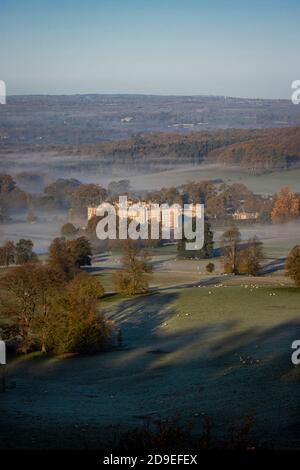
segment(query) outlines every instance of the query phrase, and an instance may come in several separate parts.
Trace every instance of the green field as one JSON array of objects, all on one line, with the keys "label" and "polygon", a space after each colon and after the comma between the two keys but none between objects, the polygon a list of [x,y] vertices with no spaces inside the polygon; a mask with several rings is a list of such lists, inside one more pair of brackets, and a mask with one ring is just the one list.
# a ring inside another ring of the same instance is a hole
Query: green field
[{"label": "green field", "polygon": [[291,342],[300,337],[300,289],[289,287],[250,286],[240,281],[240,285],[230,286],[167,289],[153,294],[132,299],[121,299],[115,296],[104,299],[102,307],[108,316],[124,331],[124,349],[89,357],[45,358],[36,355],[13,361],[9,367],[9,378],[16,380],[17,387],[0,396],[1,417],[6,424],[6,433],[1,433],[2,447],[96,447],[102,437],[124,428],[141,426],[145,418],[153,419],[170,417],[179,413],[182,419],[193,421],[196,430],[201,427],[202,416],[210,416],[216,438],[224,435],[232,423],[248,415],[255,416],[254,438],[276,447],[299,447],[300,429],[299,413],[300,369],[291,364]]},{"label": "green field", "polygon": [[115,324],[115,333],[121,327],[124,339],[124,346],[93,356],[44,357],[37,353],[23,357],[9,358],[8,383],[16,382],[16,386],[0,396],[0,448],[96,448],[116,433],[144,425],[145,420],[167,419],[179,415],[183,422],[193,422],[195,432],[202,429],[204,416],[212,421],[213,438],[217,441],[228,435],[231,426],[250,415],[255,421],[252,435],[257,443],[276,448],[300,448],[300,366],[296,367],[291,362],[292,342],[300,338],[300,292],[283,273],[284,260],[292,246],[298,242],[298,225],[282,226],[246,226],[241,230],[244,239],[256,232],[264,242],[266,274],[256,277],[223,275],[222,258],[213,258],[216,270],[211,276],[206,273],[207,260],[178,260],[176,247],[171,245],[152,250],[153,275],[150,294],[127,299],[114,294],[113,274],[120,265],[120,253],[107,253],[94,257],[91,274],[98,277],[108,294],[102,300],[101,309]]},{"label": "green field", "polygon": [[153,174],[134,176],[130,178],[131,183],[134,188],[141,189],[159,189],[163,187],[178,186],[191,181],[212,180],[221,179],[226,183],[230,184],[237,183],[243,183],[252,191],[259,194],[272,194],[276,192],[283,186],[288,186],[294,191],[300,191],[300,169],[295,169],[279,171],[266,174],[258,175],[252,174],[245,169],[225,167],[216,165],[203,165],[198,167],[180,168]]}]

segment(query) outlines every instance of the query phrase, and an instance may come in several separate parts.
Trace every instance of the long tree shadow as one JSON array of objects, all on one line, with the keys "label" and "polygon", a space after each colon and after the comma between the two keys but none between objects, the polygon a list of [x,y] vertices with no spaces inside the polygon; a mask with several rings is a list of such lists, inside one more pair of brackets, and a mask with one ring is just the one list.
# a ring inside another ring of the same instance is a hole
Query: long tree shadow
[{"label": "long tree shadow", "polygon": [[124,341],[127,345],[129,341],[131,345],[148,343],[151,340],[153,333],[159,325],[165,322],[176,313],[174,309],[168,307],[177,299],[179,294],[175,292],[159,293],[161,292],[151,292],[149,294],[123,300],[113,312],[106,312],[107,317],[118,324],[121,328],[124,335]]},{"label": "long tree shadow", "polygon": [[[256,416],[256,438],[272,441],[275,447],[296,446],[300,444],[299,372],[291,362],[291,343],[300,337],[300,320],[286,321],[271,327],[256,325],[244,328],[239,321],[226,320],[217,322],[189,323],[188,317],[184,317],[183,328],[169,327],[169,323],[184,315],[175,304],[179,293],[170,291],[142,296],[123,300],[113,311],[106,314],[122,328],[127,349],[88,357],[81,357],[54,361],[46,359],[17,366],[10,370],[27,385],[11,391],[1,399],[4,406],[2,417],[8,419],[13,400],[17,400],[24,414],[31,417],[30,425],[45,431],[53,416],[63,420],[65,415],[71,423],[95,422],[95,415],[100,431],[107,432],[108,423],[120,422],[126,427],[142,425],[141,416],[153,419],[170,417],[180,410],[185,420],[203,414],[211,417],[216,424],[216,433],[222,434],[225,424],[249,413]],[[24,422],[21,413],[14,425],[17,436]],[[68,398],[71,404],[71,413],[61,405],[61,396]],[[95,443],[95,437],[89,433],[87,439],[90,447]],[[47,398],[41,391],[46,388],[52,392]],[[27,404],[24,400],[24,391],[26,399],[31,398],[34,404]],[[30,440],[23,431],[23,438],[30,444]],[[66,435],[72,432],[66,428]]]},{"label": "long tree shadow", "polygon": [[285,265],[286,259],[287,258],[282,258],[275,260],[270,262],[270,263],[264,265],[261,270],[260,274],[265,275],[274,273],[274,272],[283,270]]},{"label": "long tree shadow", "polygon": [[[212,276],[202,279],[200,279],[197,281],[186,283],[174,286],[173,288],[176,289],[177,290],[181,290],[189,288],[200,287],[218,285],[223,283],[225,278],[227,282],[228,281],[237,277],[233,274],[228,274],[224,275]],[[153,292],[160,292],[169,291],[173,287],[167,286],[165,287],[155,287],[151,288],[152,293]]]}]

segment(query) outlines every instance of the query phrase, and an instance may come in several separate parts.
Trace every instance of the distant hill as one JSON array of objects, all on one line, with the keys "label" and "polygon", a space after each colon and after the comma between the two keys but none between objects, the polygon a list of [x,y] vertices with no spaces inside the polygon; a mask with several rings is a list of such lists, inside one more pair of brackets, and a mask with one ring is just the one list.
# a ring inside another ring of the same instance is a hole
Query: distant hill
[{"label": "distant hill", "polygon": [[256,130],[240,130],[236,129],[194,133],[185,134],[165,133],[141,135],[128,139],[95,143],[96,144],[20,146],[18,151],[14,148],[0,150],[0,171],[7,171],[16,168],[28,171],[33,164],[36,171],[40,168],[46,168],[65,173],[70,171],[87,172],[104,172],[108,174],[113,170],[119,169],[128,172],[136,173],[169,169],[182,165],[187,166],[205,163],[238,166],[259,172],[290,168],[300,166],[300,127]]},{"label": "distant hill", "polygon": [[258,133],[253,137],[243,141],[230,144],[214,150],[206,156],[209,161],[221,163],[229,165],[236,164],[246,167],[256,169],[258,168],[273,169],[287,168],[300,165],[300,127],[284,129],[269,129]]},{"label": "distant hill", "polygon": [[225,97],[197,96],[94,95],[52,96],[12,96],[7,98],[7,105],[1,107],[0,120],[0,171],[32,171],[31,164],[38,172],[51,168],[64,173],[70,171],[109,172],[113,168],[136,172],[168,169],[180,165],[198,165],[202,163],[218,163],[226,165],[240,165],[255,171],[289,168],[300,164],[300,106],[295,106],[288,100],[256,100]]},{"label": "distant hill", "polygon": [[258,129],[296,126],[300,125],[300,106],[294,106],[290,100],[269,100],[208,96],[158,96],[136,95],[110,95],[89,94],[85,95],[53,96],[42,95],[26,96],[8,96],[6,105],[1,107],[0,118],[0,147],[6,148],[18,145],[36,145],[91,144],[101,141],[127,139],[139,134],[164,132],[185,133],[226,129]]},{"label": "distant hill", "polygon": [[300,165],[300,127],[291,128],[256,130],[234,130],[194,133],[186,135],[167,133],[146,135],[126,140],[106,142],[90,145],[65,146],[60,149],[60,154],[67,156],[77,156],[81,155],[88,161],[92,159],[100,160],[104,166],[125,166],[134,169],[168,168],[179,165],[198,165],[202,163],[219,163],[230,166],[237,165],[254,170],[269,170],[287,168]]}]

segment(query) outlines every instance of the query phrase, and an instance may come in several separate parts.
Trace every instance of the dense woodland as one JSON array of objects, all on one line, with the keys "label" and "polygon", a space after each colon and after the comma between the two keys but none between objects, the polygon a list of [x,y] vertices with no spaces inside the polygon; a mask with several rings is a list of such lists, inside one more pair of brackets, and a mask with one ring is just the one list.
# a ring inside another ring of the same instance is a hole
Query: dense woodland
[{"label": "dense woodland", "polygon": [[[187,134],[166,133],[139,135],[123,140],[102,141],[97,143],[89,144],[55,145],[44,145],[22,146],[21,154],[35,158],[37,162],[41,163],[46,159],[49,165],[52,159],[58,169],[62,171],[88,171],[109,172],[113,169],[126,169],[133,172],[168,169],[181,165],[197,165],[208,163],[242,167],[258,173],[266,171],[295,167],[300,165],[300,127],[287,128],[247,130],[239,129],[223,130],[207,132],[195,132]],[[13,168],[20,163],[21,159],[14,161],[14,157],[19,151],[17,146],[0,149],[0,168]]]}]

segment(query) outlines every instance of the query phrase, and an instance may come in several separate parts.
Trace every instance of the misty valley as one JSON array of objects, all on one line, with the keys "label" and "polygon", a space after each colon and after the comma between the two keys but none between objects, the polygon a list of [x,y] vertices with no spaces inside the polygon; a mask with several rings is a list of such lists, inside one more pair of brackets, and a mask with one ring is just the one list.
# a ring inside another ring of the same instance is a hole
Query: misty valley
[{"label": "misty valley", "polygon": [[[286,397],[294,395],[300,369],[291,365],[291,345],[299,332],[300,134],[300,109],[283,100],[251,100],[220,97],[180,97],[80,95],[76,96],[9,96],[0,123],[0,333],[7,346],[8,358],[7,391],[0,397],[1,414],[5,421],[5,434],[0,435],[1,448],[52,449],[61,448],[105,450],[108,440],[111,449],[134,451],[136,441],[142,438],[145,449],[151,448],[153,440],[169,450],[164,436],[172,435],[172,445],[181,450],[183,443],[193,450],[235,448],[297,448],[299,444],[298,400],[286,403]],[[121,195],[125,195],[132,205],[139,202],[146,208],[153,204],[205,204],[204,243],[200,250],[186,251],[186,240],[176,240],[172,231],[168,240],[160,232],[157,240],[99,240],[96,230],[101,218],[95,209],[103,202],[116,208]],[[232,439],[228,425],[234,418],[238,422]]]}]

